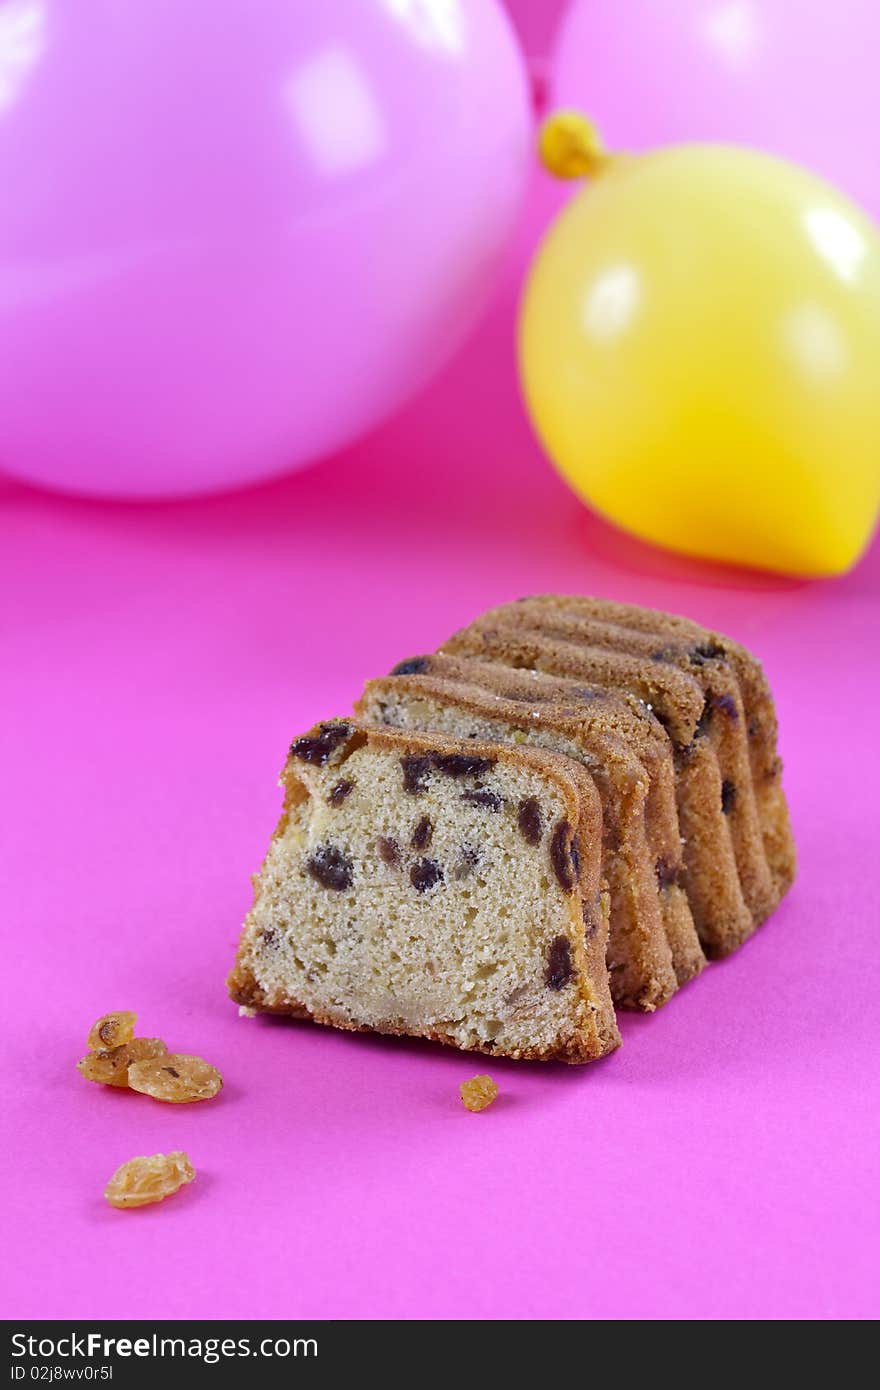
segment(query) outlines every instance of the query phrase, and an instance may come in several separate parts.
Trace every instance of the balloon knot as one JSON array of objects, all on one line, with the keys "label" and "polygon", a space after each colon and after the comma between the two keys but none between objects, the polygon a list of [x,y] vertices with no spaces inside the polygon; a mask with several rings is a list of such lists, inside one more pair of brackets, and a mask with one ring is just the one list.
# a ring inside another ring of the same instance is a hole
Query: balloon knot
[{"label": "balloon knot", "polygon": [[541,161],[549,172],[560,178],[571,179],[592,175],[601,171],[610,158],[593,123],[580,113],[572,111],[559,111],[550,115],[542,124],[539,134],[539,153]]}]

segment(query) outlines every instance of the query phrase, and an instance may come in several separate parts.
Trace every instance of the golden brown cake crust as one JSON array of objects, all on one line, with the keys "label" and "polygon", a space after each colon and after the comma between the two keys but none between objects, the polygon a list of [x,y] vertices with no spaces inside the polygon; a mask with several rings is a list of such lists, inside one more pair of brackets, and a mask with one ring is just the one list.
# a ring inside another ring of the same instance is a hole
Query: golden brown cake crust
[{"label": "golden brown cake crust", "polygon": [[[587,680],[636,694],[661,721],[677,747],[684,747],[692,742],[704,709],[704,695],[699,682],[686,672],[611,648],[568,641],[568,645],[575,647],[569,669],[562,669],[566,653],[560,650],[560,666],[553,674]],[[532,641],[550,638],[563,644],[567,641],[544,629],[537,630],[533,619],[517,604],[482,616],[444,641],[440,650],[448,653],[480,657],[493,641],[501,638],[508,643],[511,653],[510,665],[533,665]]]},{"label": "golden brown cake crust", "polygon": [[698,681],[703,690],[705,702],[698,726],[698,736],[708,738],[715,750],[729,803],[726,808],[743,896],[755,921],[762,921],[776,905],[777,897],[766,858],[754,794],[745,730],[744,708],[736,673],[721,651],[704,644],[685,643],[679,639],[671,641],[661,630],[642,631],[582,613],[561,601],[553,606],[539,600],[524,600],[509,610],[550,638],[621,651],[653,664],[681,669]]},{"label": "golden brown cake crust", "polygon": [[774,700],[759,658],[742,645],[726,635],[683,616],[594,597],[549,594],[521,600],[549,612],[564,610],[618,624],[639,632],[657,634],[671,640],[670,653],[682,664],[721,658],[735,671],[742,696],[753,785],[766,856],[774,883],[777,902],[793,883],[796,871],[796,855],[786,800],[782,787],[782,766],[777,747],[778,727]]},{"label": "golden brown cake crust", "polygon": [[[676,791],[679,824],[684,846],[683,882],[703,949],[708,957],[723,956],[738,948],[755,929],[756,922],[744,898],[738,872],[730,826],[722,804],[723,782],[713,744],[698,735],[698,719],[689,742],[675,747]],[[543,636],[525,621],[477,621],[473,628],[460,631],[443,647],[487,660],[593,682],[603,686],[622,682],[622,688],[643,698],[649,693],[646,668],[651,665],[640,658],[624,658],[625,665],[616,665],[612,676],[608,658],[618,654]],[[653,710],[671,729],[687,727],[692,713],[691,697],[695,690],[700,714],[706,702],[697,680],[667,668],[652,689],[658,706]],[[676,701],[679,688],[687,692],[688,708],[676,718]]]}]

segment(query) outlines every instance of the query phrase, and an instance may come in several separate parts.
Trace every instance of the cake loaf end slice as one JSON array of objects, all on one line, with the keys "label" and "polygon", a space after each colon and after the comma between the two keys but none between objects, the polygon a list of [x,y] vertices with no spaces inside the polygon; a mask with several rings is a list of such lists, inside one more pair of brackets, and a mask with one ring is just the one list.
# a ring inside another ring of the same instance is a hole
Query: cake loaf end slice
[{"label": "cake loaf end slice", "polygon": [[778,729],[774,699],[760,660],[744,646],[722,633],[702,626],[690,619],[632,605],[583,596],[541,595],[526,601],[551,613],[561,610],[578,612],[661,638],[658,647],[691,667],[720,660],[730,663],[737,676],[745,709],[749,757],[767,859],[775,882],[777,898],[781,898],[795,880],[796,856],[787,803],[782,785],[782,765],[777,748]]},{"label": "cake loaf end slice", "polygon": [[609,903],[600,878],[602,823],[599,795],[588,773],[565,757],[536,749],[374,728],[354,721],[331,721],[294,741],[282,775],[285,805],[256,886],[229,987],[235,1001],[266,1012],[291,1014],[346,1029],[405,1034],[508,1058],[587,1062],[619,1045],[606,966]]}]

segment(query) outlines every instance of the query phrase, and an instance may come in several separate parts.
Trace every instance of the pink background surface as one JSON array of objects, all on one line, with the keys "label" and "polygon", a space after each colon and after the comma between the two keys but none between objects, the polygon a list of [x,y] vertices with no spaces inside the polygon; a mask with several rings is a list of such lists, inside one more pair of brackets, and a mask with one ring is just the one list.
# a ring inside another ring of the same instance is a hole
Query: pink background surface
[{"label": "pink background surface", "polygon": [[[11,483],[0,486],[2,848],[8,1042],[0,1080],[8,1317],[865,1318],[877,1314],[878,922],[876,682],[880,549],[843,581],[811,584],[715,570],[648,550],[592,519],[557,479],[532,440],[517,398],[511,342],[515,284],[556,191],[539,186],[493,313],[442,379],[384,431],[338,459],[266,488],[201,502],[133,507],[53,498]],[[589,1069],[493,1064],[503,1095],[484,1116],[462,1111],[457,1084],[486,1063],[439,1048],[238,1017],[222,984],[281,797],[274,784],[289,738],[320,717],[345,711],[364,678],[439,640],[485,605],[543,589],[594,592],[685,612],[755,645],[776,688],[801,873],[789,900],[738,956],[712,967],[653,1018],[623,1017],[624,1048]],[[228,1081],[218,1101],[178,1109],[89,1085],[73,1071],[92,1018],[114,1006],[137,1009],[142,1030],[215,1061]],[[101,1200],[106,1177],[127,1156],[185,1147],[200,1171],[196,1183],[163,1207],[119,1214]]]}]

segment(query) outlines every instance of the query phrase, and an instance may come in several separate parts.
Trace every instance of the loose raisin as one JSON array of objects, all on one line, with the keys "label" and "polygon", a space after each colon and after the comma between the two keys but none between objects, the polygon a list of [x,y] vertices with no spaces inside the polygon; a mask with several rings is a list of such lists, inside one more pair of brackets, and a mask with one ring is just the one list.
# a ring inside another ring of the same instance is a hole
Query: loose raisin
[{"label": "loose raisin", "polygon": [[377,841],[377,846],[380,856],[384,863],[390,867],[395,867],[399,865],[400,861],[400,848],[396,840],[390,837],[380,837]]},{"label": "loose raisin", "polygon": [[549,989],[558,991],[573,978],[574,972],[571,957],[571,947],[568,938],[559,934],[551,943],[547,953],[547,962],[544,977],[545,983]]},{"label": "loose raisin", "polygon": [[104,1196],[109,1204],[120,1209],[135,1208],[159,1202],[178,1191],[181,1187],[193,1181],[196,1175],[193,1165],[184,1151],[174,1151],[166,1155],[162,1154],[135,1157],[122,1164],[111,1177],[105,1189]]},{"label": "loose raisin", "polygon": [[153,1060],[136,1063],[129,1068],[129,1085],[132,1089],[161,1101],[172,1103],[188,1103],[211,1098],[219,1092],[223,1083],[220,1073],[212,1066],[200,1058],[183,1054],[173,1053]]},{"label": "loose raisin", "polygon": [[540,806],[538,800],[532,797],[521,801],[518,812],[518,826],[523,837],[530,845],[535,846],[540,844],[543,832],[543,821]]},{"label": "loose raisin", "polygon": [[119,1011],[106,1014],[94,1023],[88,1035],[87,1046],[94,1050],[107,1050],[130,1042],[134,1035],[134,1028],[137,1015],[130,1011]]},{"label": "loose raisin", "polygon": [[420,674],[426,671],[429,665],[429,658],[422,656],[404,659],[392,668],[390,675],[397,676]]},{"label": "loose raisin", "polygon": [[322,887],[335,891],[344,891],[351,886],[353,879],[353,865],[349,856],[336,846],[331,844],[326,844],[319,847],[309,859],[306,866],[308,873],[320,883]]},{"label": "loose raisin", "polygon": [[415,862],[410,869],[410,880],[413,886],[418,892],[423,893],[429,890],[443,880],[443,872],[441,866],[434,860],[425,858]]},{"label": "loose raisin", "polygon": [[462,1102],[466,1109],[473,1113],[477,1113],[488,1107],[497,1097],[499,1090],[498,1086],[488,1074],[480,1074],[460,1084],[460,1094]]},{"label": "loose raisin", "polygon": [[332,806],[338,806],[346,799],[353,789],[354,784],[351,780],[342,779],[334,785],[328,795],[328,803]]},{"label": "loose raisin", "polygon": [[417,795],[425,790],[425,780],[431,768],[432,759],[428,756],[416,755],[407,755],[400,758],[404,780],[404,789],[408,794]]},{"label": "loose raisin", "polygon": [[108,1050],[95,1051],[88,1054],[77,1063],[77,1069],[88,1081],[120,1088],[129,1086],[129,1069],[134,1064],[162,1057],[167,1054],[167,1047],[161,1040],[153,1038],[134,1038],[129,1042]]},{"label": "loose raisin", "polygon": [[573,848],[574,842],[570,825],[567,819],[561,818],[554,828],[550,845],[550,857],[552,866],[558,882],[565,892],[571,892],[575,886],[574,859]]},{"label": "loose raisin", "polygon": [[416,825],[412,833],[410,844],[413,849],[420,850],[426,849],[430,844],[433,834],[434,827],[431,819],[427,816],[423,816]]},{"label": "loose raisin", "polygon": [[478,788],[474,790],[466,790],[461,793],[461,799],[469,804],[497,812],[503,807],[503,798],[497,793],[489,789]]},{"label": "loose raisin", "polygon": [[722,811],[725,815],[730,813],[734,806],[736,798],[736,786],[731,780],[723,780],[721,788],[721,807]]},{"label": "loose raisin", "polygon": [[290,755],[307,763],[320,766],[324,765],[340,745],[348,739],[351,733],[351,726],[343,722],[327,722],[319,725],[319,733],[315,735],[306,735],[295,740],[290,746]]}]

